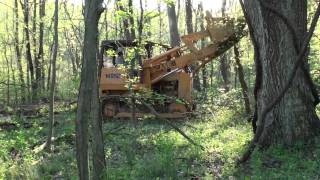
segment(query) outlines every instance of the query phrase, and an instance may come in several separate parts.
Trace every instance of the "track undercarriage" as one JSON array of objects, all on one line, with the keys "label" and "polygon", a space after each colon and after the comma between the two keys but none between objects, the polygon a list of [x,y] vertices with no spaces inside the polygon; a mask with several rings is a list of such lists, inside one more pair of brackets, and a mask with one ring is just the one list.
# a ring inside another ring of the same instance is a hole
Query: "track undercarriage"
[{"label": "track undercarriage", "polygon": [[[153,112],[148,108],[152,107],[155,112],[161,117],[170,119],[181,118],[185,118],[191,111],[192,107],[188,104],[174,98],[168,96],[159,98],[149,97],[143,97],[139,94],[131,95],[127,93],[119,95],[107,95],[102,98],[102,109],[104,117],[108,119],[113,118],[130,118],[134,115],[137,118],[141,118],[147,116],[155,116],[154,112]],[[145,103],[151,106],[150,107],[146,107]]]}]

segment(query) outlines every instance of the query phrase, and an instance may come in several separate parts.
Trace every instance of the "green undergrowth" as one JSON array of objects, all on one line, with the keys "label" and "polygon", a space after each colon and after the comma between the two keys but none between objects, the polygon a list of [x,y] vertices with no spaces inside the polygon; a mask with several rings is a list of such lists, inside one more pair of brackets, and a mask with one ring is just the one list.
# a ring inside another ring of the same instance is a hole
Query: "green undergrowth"
[{"label": "green undergrowth", "polygon": [[[134,124],[129,120],[116,120],[105,122],[103,127],[107,165],[102,179],[189,179],[196,177],[203,179],[242,179],[246,178],[253,179],[319,179],[320,165],[320,147],[318,138],[311,144],[298,144],[289,148],[275,146],[263,151],[255,151],[247,163],[236,167],[236,160],[241,157],[253,136],[246,117],[238,109],[222,107],[211,108],[204,106],[200,110],[207,112],[200,116],[183,120],[170,120],[198,144],[204,147],[204,149],[192,144],[165,122],[154,118],[146,118]],[[77,179],[76,163],[74,145],[74,122],[75,116],[74,112],[62,111],[56,115],[55,133],[56,137],[52,153],[41,151],[41,147],[45,141],[47,129],[47,117],[32,119],[27,119],[12,117],[11,121],[17,123],[17,128],[10,130],[0,130],[0,179]],[[26,121],[32,123],[32,127],[28,128],[23,127]]]},{"label": "green undergrowth", "polygon": [[298,143],[291,147],[285,147],[278,145],[269,148],[269,149],[260,151],[256,150],[252,155],[251,159],[245,165],[241,166],[235,174],[238,177],[249,177],[252,179],[304,179],[308,180],[311,179],[320,179],[320,138],[315,138],[315,140],[309,143]]},{"label": "green undergrowth", "polygon": [[203,177],[209,179],[213,177],[223,177],[228,175],[235,171],[234,161],[242,154],[245,145],[251,138],[250,127],[231,110],[223,109],[215,113],[214,119],[207,118],[181,121],[173,121],[179,128],[198,144],[204,147],[204,150],[197,146],[191,144],[180,134],[167,124],[160,120],[146,120],[140,122],[135,129],[130,122],[123,122],[116,121],[108,122],[105,127],[105,136],[107,155],[107,168],[105,172],[105,179],[112,179],[183,179],[195,177]]},{"label": "green undergrowth", "polygon": [[[28,119],[16,117],[11,118],[10,122],[14,122],[17,126],[16,129],[0,129],[0,179],[52,179],[62,177],[69,179],[76,179],[77,175],[76,170],[74,146],[74,139],[73,141],[74,133],[74,114],[66,113],[60,113],[56,115],[55,132],[58,136],[54,142],[54,146],[52,153],[48,153],[43,150],[43,146],[46,138],[47,130],[47,124],[48,120],[47,117],[32,119]],[[31,127],[24,127],[26,122],[32,124]]]}]

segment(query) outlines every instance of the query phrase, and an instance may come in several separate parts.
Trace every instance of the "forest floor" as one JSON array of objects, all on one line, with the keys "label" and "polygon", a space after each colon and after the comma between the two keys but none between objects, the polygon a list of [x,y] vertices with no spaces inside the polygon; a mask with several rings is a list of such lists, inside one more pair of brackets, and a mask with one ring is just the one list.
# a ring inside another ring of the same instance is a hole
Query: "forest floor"
[{"label": "forest floor", "polygon": [[[163,121],[152,118],[146,118],[138,122],[136,128],[130,121],[116,120],[105,122],[103,127],[107,162],[104,179],[190,179],[195,176],[204,179],[236,179],[246,177],[254,179],[272,179],[276,178],[295,179],[320,179],[320,138],[316,138],[314,144],[298,144],[293,147],[287,148],[279,146],[272,147],[264,152],[255,151],[249,162],[239,167],[235,166],[237,159],[241,157],[252,137],[251,126],[243,115],[232,108],[221,107],[212,109],[207,107],[203,107],[206,114],[193,119],[172,121],[197,143],[203,146],[204,150],[197,146],[191,144],[182,136]],[[47,124],[48,120],[46,116],[29,118],[13,116],[0,117],[0,122],[9,122],[15,125],[0,128],[0,179],[77,179],[75,154],[74,127],[75,114],[74,107],[59,107],[56,116],[54,148],[53,153],[42,152],[42,146],[46,138]],[[46,114],[47,110],[43,109],[40,113]]]}]

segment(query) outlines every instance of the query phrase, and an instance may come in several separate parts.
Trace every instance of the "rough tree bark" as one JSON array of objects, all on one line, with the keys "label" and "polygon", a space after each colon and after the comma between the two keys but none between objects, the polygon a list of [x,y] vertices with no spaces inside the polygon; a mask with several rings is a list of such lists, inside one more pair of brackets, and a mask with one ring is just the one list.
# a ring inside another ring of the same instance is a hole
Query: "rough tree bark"
[{"label": "rough tree bark", "polygon": [[58,15],[59,4],[58,0],[55,0],[54,19],[54,43],[52,57],[51,63],[52,65],[51,73],[52,71],[51,80],[50,90],[49,97],[49,125],[47,138],[46,147],[45,147],[47,151],[50,151],[51,150],[51,146],[54,128],[54,98],[56,79],[56,62],[58,50],[58,37],[59,39],[58,30],[58,22],[59,18]]},{"label": "rough tree bark", "polygon": [[102,124],[100,104],[98,93],[98,88],[97,57],[98,49],[97,51],[98,37],[98,24],[101,14],[103,11],[102,0],[85,0],[84,14],[85,22],[85,31],[83,52],[83,61],[82,65],[80,89],[79,90],[78,105],[76,123],[76,138],[77,160],[78,171],[80,179],[85,180],[89,179],[90,176],[89,171],[89,165],[88,148],[89,134],[88,130],[89,120],[91,120],[92,133],[93,175],[93,179],[101,179],[101,175],[105,166],[104,150],[102,130]]},{"label": "rough tree bark", "polygon": [[[292,82],[287,90],[283,91],[290,80],[291,73],[294,69],[297,58],[306,46],[305,38],[307,34],[307,1],[295,0],[285,0],[279,1],[275,0],[263,1],[244,1],[244,8],[249,26],[252,26],[250,30],[255,47],[256,60],[255,61],[257,72],[255,93],[256,101],[256,111],[255,115],[257,130],[256,135],[254,139],[256,144],[265,147],[277,143],[291,145],[298,140],[305,140],[313,136],[319,129],[319,120],[315,112],[315,106],[317,98],[312,91],[312,84],[308,79],[306,72],[308,64],[306,60],[309,53],[302,54],[301,58],[303,61],[302,65],[298,67]],[[277,102],[267,111],[266,111],[273,102]],[[283,97],[277,97],[284,91]],[[276,98],[280,99],[277,101],[272,101]]]},{"label": "rough tree bark", "polygon": [[180,37],[178,29],[177,20],[176,12],[175,9],[175,5],[172,3],[168,3],[167,6],[167,10],[169,23],[170,39],[170,43],[171,47],[180,46]]}]

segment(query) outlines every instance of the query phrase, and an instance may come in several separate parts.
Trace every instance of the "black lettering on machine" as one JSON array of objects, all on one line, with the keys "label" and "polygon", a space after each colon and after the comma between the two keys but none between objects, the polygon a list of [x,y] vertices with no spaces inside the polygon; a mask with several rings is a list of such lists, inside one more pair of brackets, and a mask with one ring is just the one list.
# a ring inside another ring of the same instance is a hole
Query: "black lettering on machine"
[{"label": "black lettering on machine", "polygon": [[106,78],[109,79],[120,79],[121,78],[121,74],[117,73],[113,73],[109,74],[106,74]]}]

